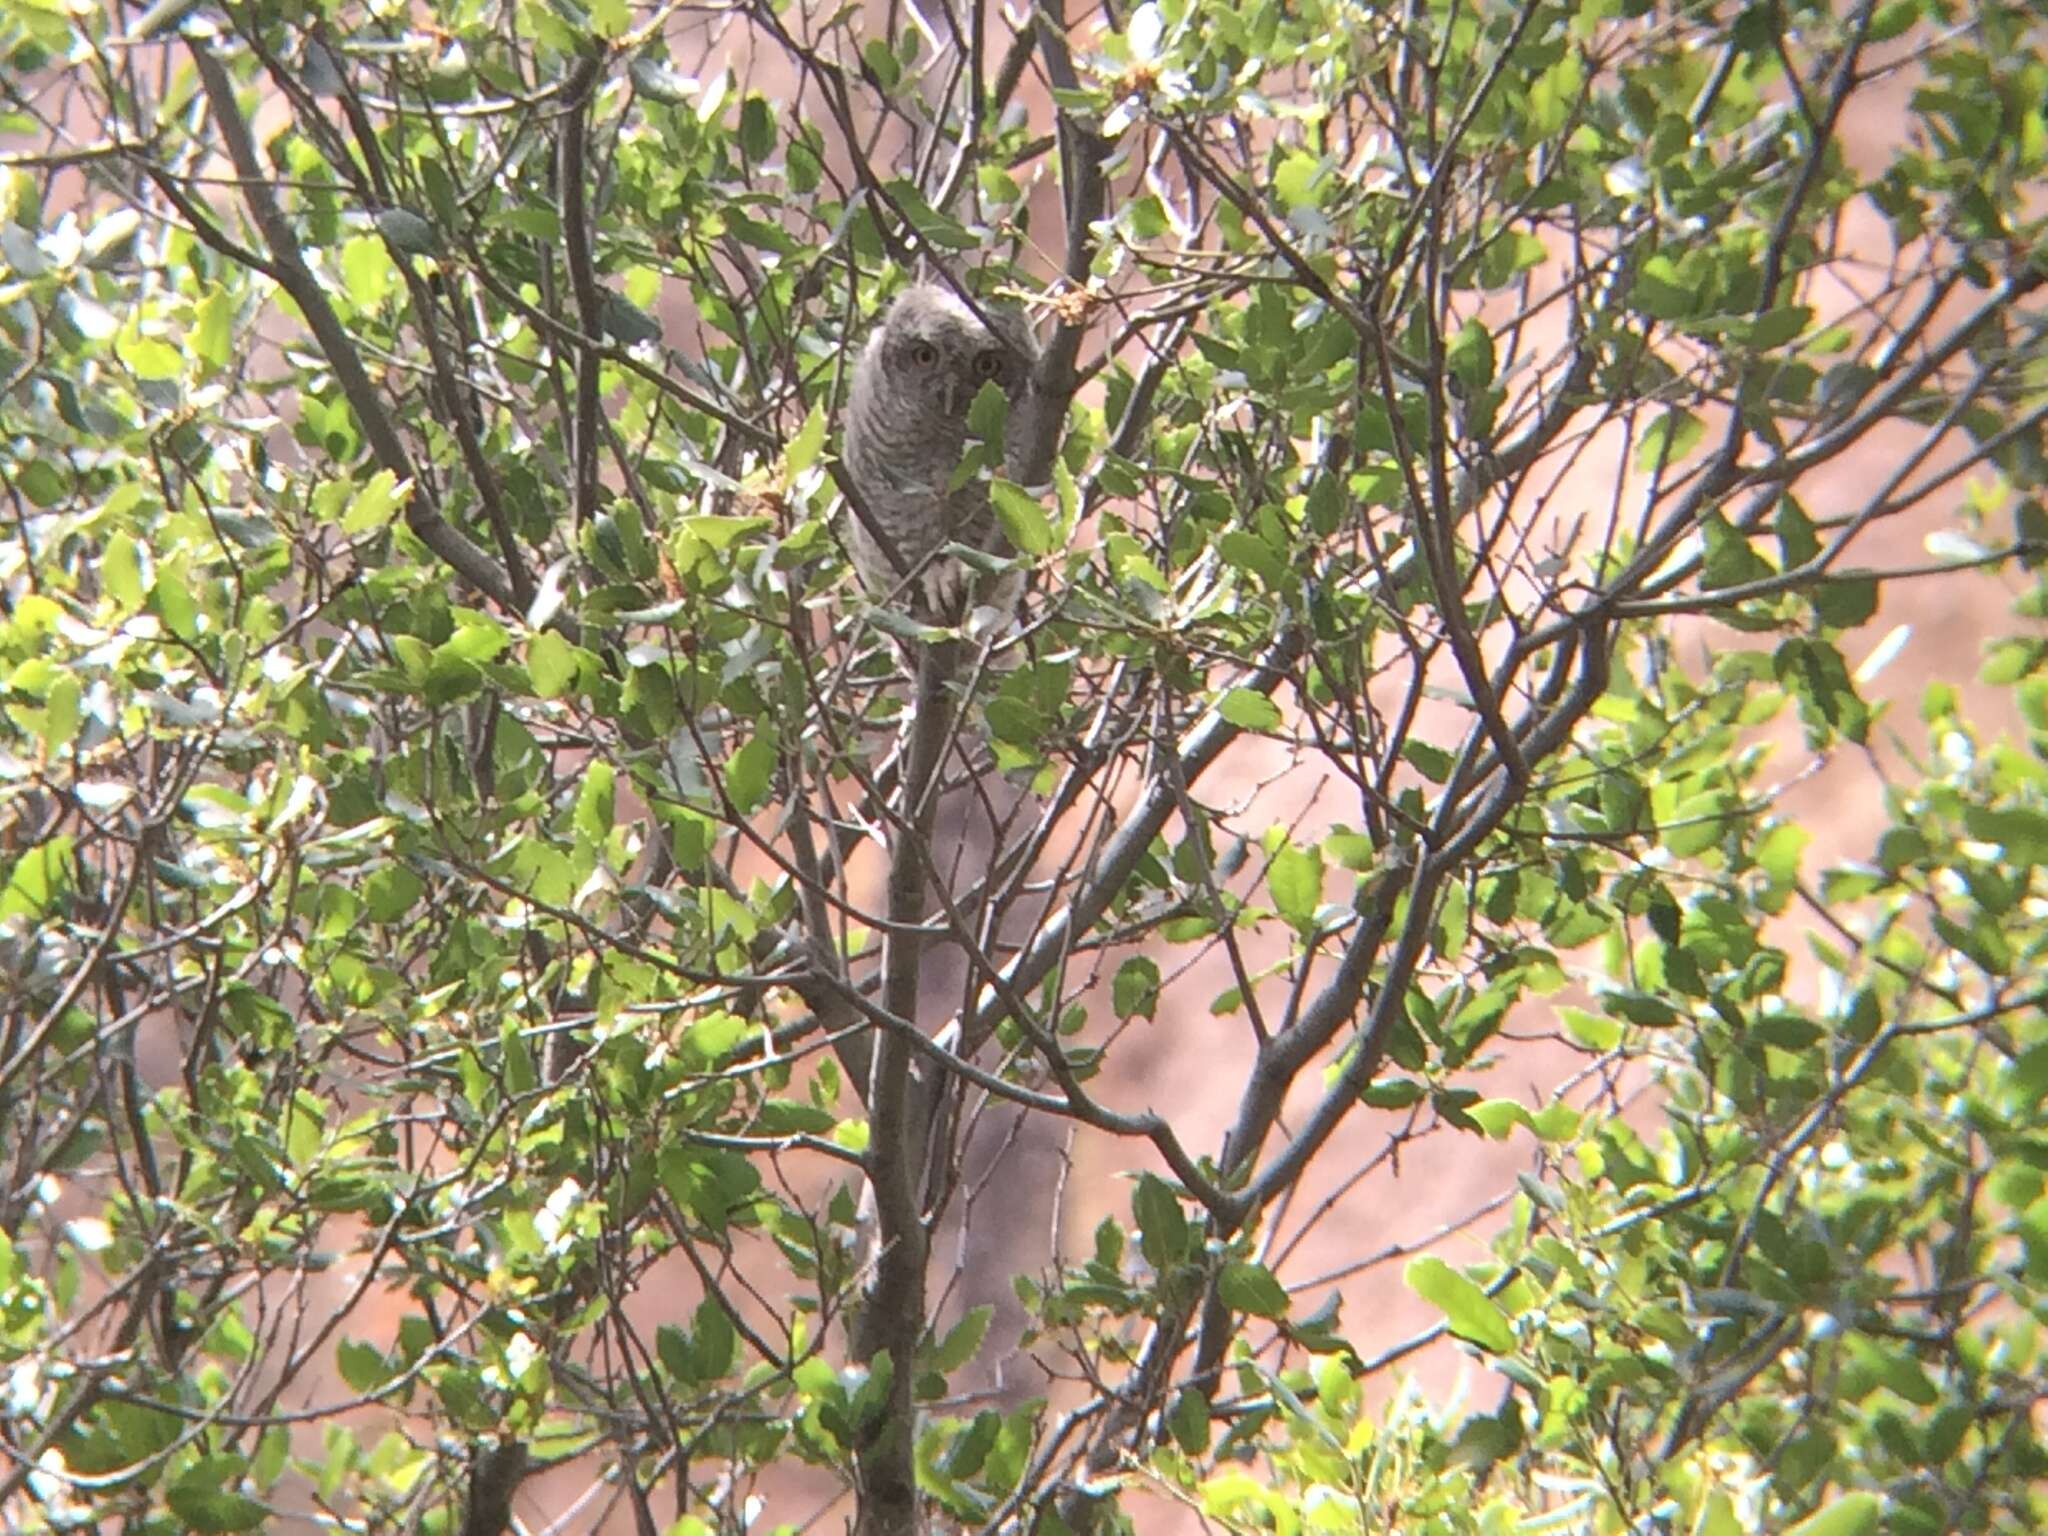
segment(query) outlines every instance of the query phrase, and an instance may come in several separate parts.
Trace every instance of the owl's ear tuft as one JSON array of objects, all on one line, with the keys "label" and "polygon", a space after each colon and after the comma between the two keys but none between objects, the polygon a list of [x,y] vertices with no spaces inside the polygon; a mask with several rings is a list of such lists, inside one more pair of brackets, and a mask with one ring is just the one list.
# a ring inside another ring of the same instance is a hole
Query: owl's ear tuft
[{"label": "owl's ear tuft", "polygon": [[1004,361],[1026,379],[1039,355],[1038,342],[1029,319],[1022,309],[1012,304],[1003,303],[991,306],[987,312],[991,327],[998,340],[1002,342],[1010,355]]}]

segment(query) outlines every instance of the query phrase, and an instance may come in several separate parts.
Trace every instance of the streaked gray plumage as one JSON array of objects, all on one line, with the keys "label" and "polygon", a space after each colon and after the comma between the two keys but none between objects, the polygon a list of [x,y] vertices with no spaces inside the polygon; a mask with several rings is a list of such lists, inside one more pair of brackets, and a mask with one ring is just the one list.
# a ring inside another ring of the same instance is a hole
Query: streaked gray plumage
[{"label": "streaked gray plumage", "polygon": [[856,574],[871,598],[925,622],[958,623],[976,605],[1012,612],[1022,596],[1022,575],[988,576],[937,550],[951,541],[1007,557],[1013,552],[992,511],[985,482],[975,477],[948,491],[966,445],[968,413],[981,387],[994,382],[1011,401],[1006,460],[1015,462],[1023,398],[1037,350],[1020,318],[988,309],[995,331],[947,287],[919,283],[898,296],[854,368],[846,418],[844,461],[869,518],[848,512],[847,542]]}]

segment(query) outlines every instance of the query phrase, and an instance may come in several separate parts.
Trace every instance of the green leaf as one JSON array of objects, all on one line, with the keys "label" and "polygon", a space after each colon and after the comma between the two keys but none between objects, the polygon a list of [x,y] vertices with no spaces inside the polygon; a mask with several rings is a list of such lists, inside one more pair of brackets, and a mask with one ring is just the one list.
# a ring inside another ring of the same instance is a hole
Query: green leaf
[{"label": "green leaf", "polygon": [[1531,83],[1523,128],[1524,140],[1531,141],[1547,137],[1559,131],[1569,119],[1583,88],[1583,66],[1576,51],[1567,51]]},{"label": "green leaf", "polygon": [[1464,1113],[1484,1130],[1489,1138],[1503,1141],[1517,1124],[1533,1129],[1529,1113],[1524,1106],[1514,1100],[1496,1099],[1472,1104],[1465,1108]]},{"label": "green leaf", "polygon": [[1400,1109],[1411,1107],[1427,1096],[1427,1089],[1422,1083],[1406,1078],[1390,1078],[1375,1080],[1360,1092],[1360,1101],[1373,1108]]},{"label": "green leaf", "polygon": [[1857,1490],[1834,1498],[1822,1509],[1786,1530],[1785,1536],[1869,1536],[1880,1529],[1883,1502],[1879,1495],[1865,1490]]},{"label": "green leaf", "polygon": [[342,1379],[356,1392],[366,1394],[378,1392],[393,1375],[393,1368],[382,1352],[365,1342],[344,1337],[336,1346],[336,1364]]},{"label": "green leaf", "polygon": [[773,154],[776,142],[776,110],[768,98],[757,92],[748,94],[742,105],[737,137],[745,156],[756,162],[765,161]]},{"label": "green leaf", "polygon": [[243,549],[263,549],[278,542],[278,534],[274,524],[262,517],[255,517],[219,510],[212,516],[213,523],[225,540]]},{"label": "green leaf", "polygon": [[1865,623],[1877,613],[1881,588],[1875,578],[1851,576],[1845,573],[1829,577],[1813,594],[1814,610],[1822,623],[1837,629],[1853,629]]},{"label": "green leaf", "polygon": [[1012,546],[1026,557],[1037,558],[1051,553],[1056,546],[1051,523],[1042,505],[1024,489],[1004,479],[998,478],[990,482],[991,499],[996,516]]},{"label": "green leaf", "polygon": [[1191,1231],[1182,1204],[1169,1185],[1157,1176],[1148,1173],[1141,1175],[1133,1199],[1133,1213],[1141,1233],[1141,1252],[1156,1272],[1163,1274],[1187,1258],[1191,1241]]},{"label": "green leaf", "polygon": [[695,1385],[695,1361],[689,1334],[680,1326],[671,1323],[659,1325],[656,1335],[656,1354],[663,1367],[678,1382],[687,1385]]},{"label": "green leaf", "polygon": [[1411,736],[1402,746],[1401,757],[1432,783],[1441,784],[1447,781],[1456,761],[1455,753]]},{"label": "green leaf", "polygon": [[1631,1023],[1646,1027],[1669,1027],[1682,1023],[1684,1015],[1664,997],[1649,991],[1626,988],[1612,988],[1601,993],[1600,1000],[1608,1011]]},{"label": "green leaf", "polygon": [[1964,823],[1970,837],[1978,841],[2000,845],[2012,862],[2030,867],[2048,864],[2048,814],[2021,807],[1998,808],[1973,805],[1964,809]]},{"label": "green leaf", "polygon": [[1683,320],[1700,312],[1701,297],[1679,274],[1676,265],[1669,257],[1660,254],[1646,259],[1631,285],[1630,302],[1636,309],[1657,319],[1669,321]]},{"label": "green leaf", "polygon": [[526,657],[529,676],[536,692],[543,698],[561,697],[569,692],[579,673],[581,651],[554,630],[543,630],[528,639]]},{"label": "green leaf", "polygon": [[83,698],[83,692],[78,676],[67,672],[54,679],[45,697],[37,733],[46,754],[54,756],[70,743],[80,724]]},{"label": "green leaf", "polygon": [[1814,312],[1808,305],[1786,305],[1769,310],[1755,318],[1748,327],[1746,339],[1750,345],[1759,349],[1767,349],[1780,346],[1803,333],[1811,322]]},{"label": "green leaf", "polygon": [[574,813],[574,824],[578,834],[593,843],[601,843],[613,829],[615,814],[615,770],[603,759],[593,759],[585,767]]},{"label": "green leaf", "polygon": [[1223,533],[1216,545],[1218,554],[1232,566],[1255,576],[1269,589],[1280,590],[1288,581],[1288,568],[1283,558],[1267,540],[1246,530],[1233,528]]},{"label": "green leaf", "polygon": [[1002,1416],[994,1410],[985,1409],[977,1414],[967,1430],[953,1441],[942,1464],[942,1470],[947,1477],[957,1480],[975,1477],[986,1464],[990,1452],[998,1445],[1003,1429]]},{"label": "green leaf", "polygon": [[1766,579],[1775,573],[1768,561],[1754,549],[1749,540],[1738,533],[1717,512],[1702,517],[1700,526],[1705,545],[1705,557],[1699,583],[1704,590],[1716,591]]},{"label": "green leaf", "polygon": [[1502,233],[1489,241],[1480,259],[1480,283],[1487,289],[1496,290],[1509,286],[1523,273],[1543,263],[1548,257],[1548,251],[1541,238],[1526,230],[1516,230]]},{"label": "green leaf", "polygon": [[1857,694],[1848,669],[1837,647],[1824,641],[1796,635],[1782,643],[1772,657],[1773,674],[1797,702],[1810,741],[1817,743],[1834,730],[1854,741],[1862,741],[1869,730],[1870,711]]},{"label": "green leaf", "polygon": [[57,505],[68,494],[69,479],[57,465],[48,459],[31,459],[16,472],[16,482],[22,493],[35,506],[46,508]]},{"label": "green leaf", "polygon": [[1482,389],[1493,380],[1495,369],[1495,353],[1491,333],[1478,320],[1468,320],[1446,347],[1445,360],[1451,376],[1470,390]]},{"label": "green leaf", "polygon": [[1427,1256],[1410,1261],[1404,1272],[1404,1281],[1415,1293],[1441,1310],[1452,1333],[1490,1352],[1503,1355],[1514,1348],[1514,1332],[1507,1317],[1481,1287],[1437,1257]]},{"label": "green leaf", "polygon": [[1306,932],[1312,929],[1321,903],[1324,868],[1320,847],[1301,848],[1289,842],[1274,855],[1267,877],[1268,889],[1281,916],[1298,930]]},{"label": "green leaf", "polygon": [[189,337],[189,343],[195,355],[212,370],[224,367],[230,359],[234,305],[226,289],[211,285],[195,308],[194,324]]},{"label": "green leaf", "polygon": [[1217,711],[1226,721],[1243,729],[1265,732],[1277,731],[1283,723],[1282,712],[1268,695],[1249,688],[1235,687],[1226,691],[1217,701]]},{"label": "green leaf", "polygon": [[1120,1019],[1139,1016],[1149,1019],[1155,1017],[1161,983],[1159,967],[1149,956],[1135,956],[1123,962],[1116,973],[1112,985],[1113,1010]]},{"label": "green leaf", "polygon": [[414,487],[411,479],[400,484],[391,470],[380,470],[352,497],[341,519],[342,532],[352,536],[385,526],[410,499]]},{"label": "green leaf", "polygon": [[182,639],[191,640],[197,632],[198,609],[187,583],[160,564],[151,587],[151,606],[169,629]]},{"label": "green leaf", "polygon": [[374,311],[402,285],[402,278],[387,246],[376,236],[365,233],[347,241],[342,245],[338,263],[345,291],[352,304],[360,311]]},{"label": "green leaf", "polygon": [[511,642],[510,634],[492,618],[473,612],[462,613],[455,633],[437,649],[437,656],[443,655],[479,664],[494,660]]},{"label": "green leaf", "polygon": [[406,916],[424,893],[424,884],[420,877],[403,864],[386,863],[364,879],[362,886],[365,913],[375,922],[396,923]]},{"label": "green leaf", "polygon": [[1689,411],[1672,409],[1659,416],[1643,433],[1635,458],[1635,466],[1640,473],[1648,474],[1679,463],[1697,446],[1704,434],[1704,423]]},{"label": "green leaf", "polygon": [[760,1107],[753,1129],[756,1134],[772,1137],[829,1133],[839,1123],[831,1112],[821,1107],[787,1099],[768,1099]]},{"label": "green leaf", "polygon": [[778,753],[777,740],[771,731],[764,730],[754,735],[733,755],[726,768],[726,790],[740,814],[750,814],[765,804],[771,792]]},{"label": "green leaf", "polygon": [[1137,539],[1127,533],[1112,533],[1103,540],[1103,552],[1111,570],[1120,583],[1140,585],[1162,594],[1168,592],[1169,584],[1165,575]]},{"label": "green leaf", "polygon": [[1554,1102],[1535,1114],[1527,1117],[1528,1126],[1544,1142],[1565,1142],[1576,1138],[1585,1117],[1565,1103]]},{"label": "green leaf", "polygon": [[1340,824],[1333,827],[1324,840],[1325,854],[1340,867],[1354,873],[1368,873],[1378,866],[1379,856],[1372,839],[1368,834],[1350,829]]},{"label": "green leaf", "polygon": [[691,1023],[684,1037],[684,1048],[703,1069],[710,1069],[722,1062],[726,1056],[748,1033],[750,1026],[745,1018],[729,1012],[712,1012],[699,1017]]},{"label": "green leaf", "polygon": [[115,343],[116,355],[141,379],[147,381],[165,381],[180,378],[184,374],[186,354],[179,348],[159,339],[144,336],[130,327]]},{"label": "green leaf", "polygon": [[1774,516],[1773,527],[1779,541],[1782,567],[1790,570],[1807,563],[1819,553],[1820,547],[1817,528],[1800,503],[1794,497],[1786,496],[1780,500]]},{"label": "green leaf", "polygon": [[143,550],[135,539],[126,532],[118,532],[107,540],[100,562],[101,577],[107,592],[123,611],[134,611],[142,606],[147,596],[147,585],[143,572]]},{"label": "green leaf", "polygon": [[264,1522],[271,1513],[263,1503],[228,1489],[227,1484],[239,1481],[246,1470],[246,1462],[239,1456],[219,1454],[201,1458],[166,1491],[166,1503],[189,1530],[204,1533],[249,1531]]},{"label": "green leaf", "polygon": [[1176,1397],[1169,1411],[1167,1422],[1175,1441],[1184,1452],[1191,1456],[1202,1455],[1208,1448],[1210,1437],[1210,1403],[1202,1393],[1193,1388],[1184,1388]]},{"label": "green leaf", "polygon": [[715,1297],[705,1297],[698,1306],[692,1320],[692,1354],[694,1366],[694,1381],[711,1382],[724,1377],[732,1369],[737,1347],[737,1333],[728,1315]]},{"label": "green leaf", "polygon": [[[981,238],[962,227],[957,221],[933,210],[915,183],[904,177],[886,183],[887,197],[902,213],[923,239],[944,249],[955,251],[973,250],[982,244]],[[880,39],[873,39],[863,54],[886,84],[891,83],[902,74],[897,62]]]},{"label": "green leaf", "polygon": [[790,479],[794,480],[817,461],[826,437],[826,419],[822,401],[813,404],[802,426],[790,440],[785,450],[785,468]]},{"label": "green leaf", "polygon": [[993,1306],[985,1304],[970,1308],[934,1347],[931,1354],[932,1367],[943,1374],[958,1370],[972,1360],[980,1348],[993,1315]]},{"label": "green leaf", "polygon": [[1326,184],[1323,177],[1324,167],[1322,159],[1296,150],[1285,156],[1273,172],[1272,183],[1275,192],[1283,206],[1289,210],[1314,205],[1319,201],[1319,186]]},{"label": "green leaf", "polygon": [[1008,420],[1010,403],[1001,386],[992,380],[982,384],[970,403],[967,417],[969,434],[975,439],[1000,447],[1003,442]]},{"label": "green leaf", "polygon": [[1218,1277],[1218,1293],[1225,1306],[1233,1310],[1272,1320],[1282,1319],[1288,1314],[1290,1304],[1287,1293],[1275,1276],[1262,1264],[1241,1261],[1227,1264]]},{"label": "green leaf", "polygon": [[[1165,235],[1172,226],[1164,205],[1155,194],[1147,194],[1126,200],[1118,211],[1118,217],[1134,239],[1141,242],[1157,239]],[[997,198],[998,201],[1015,202],[1018,196],[1015,181],[1004,174],[1003,180],[1008,184],[1008,196]],[[984,180],[984,195],[990,195],[988,184]]]},{"label": "green leaf", "polygon": [[773,520],[766,517],[701,514],[678,519],[674,525],[678,531],[701,543],[711,550],[724,552],[749,535],[760,533],[773,527]]},{"label": "green leaf", "polygon": [[1614,1049],[1620,1043],[1623,1033],[1623,1026],[1612,1018],[1577,1007],[1563,1006],[1558,1009],[1558,1016],[1573,1039],[1592,1050],[1604,1052]]},{"label": "green leaf", "polygon": [[724,1232],[742,1206],[760,1191],[759,1174],[745,1158],[721,1149],[671,1143],[663,1146],[656,1155],[657,1177],[671,1198],[714,1232]]},{"label": "green leaf", "polygon": [[284,1424],[273,1424],[262,1432],[257,1453],[250,1466],[250,1475],[260,1488],[270,1490],[282,1475],[289,1459],[290,1445],[290,1430]]},{"label": "green leaf", "polygon": [[1933,1408],[1941,1399],[1941,1392],[1928,1372],[1907,1347],[1890,1342],[1852,1334],[1844,1340],[1846,1352],[1859,1370],[1865,1371],[1906,1401],[1920,1408]]},{"label": "green leaf", "polygon": [[8,873],[4,890],[0,890],[0,917],[18,916],[33,919],[41,919],[71,887],[71,859],[75,840],[67,834],[50,838],[32,847],[18,858]]}]

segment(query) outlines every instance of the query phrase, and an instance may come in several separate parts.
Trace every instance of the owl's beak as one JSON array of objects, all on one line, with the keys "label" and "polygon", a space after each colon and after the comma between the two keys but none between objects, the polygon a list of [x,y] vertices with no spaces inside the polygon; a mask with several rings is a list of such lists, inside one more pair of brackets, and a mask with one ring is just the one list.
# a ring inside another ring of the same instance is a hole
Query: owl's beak
[{"label": "owl's beak", "polygon": [[948,378],[942,386],[942,400],[945,412],[949,417],[961,415],[964,403],[960,397],[960,385],[957,379]]}]

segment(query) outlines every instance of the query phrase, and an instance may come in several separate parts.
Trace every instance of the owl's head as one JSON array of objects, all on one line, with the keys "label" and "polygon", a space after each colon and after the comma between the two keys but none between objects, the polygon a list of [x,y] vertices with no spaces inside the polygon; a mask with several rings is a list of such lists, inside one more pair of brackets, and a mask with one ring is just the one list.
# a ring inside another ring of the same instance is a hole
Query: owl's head
[{"label": "owl's head", "polygon": [[1031,342],[1020,318],[989,310],[997,328],[993,330],[948,287],[924,282],[906,289],[891,305],[877,339],[884,369],[897,392],[949,421],[964,421],[979,390],[992,382],[1014,401],[1028,380]]}]

